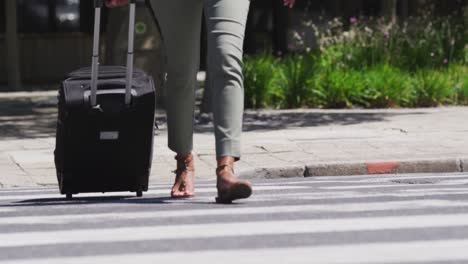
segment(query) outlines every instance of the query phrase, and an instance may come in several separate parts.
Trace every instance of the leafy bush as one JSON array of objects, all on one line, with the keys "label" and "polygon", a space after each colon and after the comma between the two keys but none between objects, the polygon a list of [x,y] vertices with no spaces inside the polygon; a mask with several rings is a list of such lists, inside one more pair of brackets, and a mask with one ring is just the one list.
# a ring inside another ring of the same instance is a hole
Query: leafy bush
[{"label": "leafy bush", "polygon": [[260,108],[268,106],[271,103],[270,98],[276,92],[280,96],[282,95],[275,90],[274,80],[275,82],[276,77],[279,73],[278,71],[277,60],[272,56],[264,54],[251,57],[246,57],[244,60],[244,75],[245,97],[245,105],[249,108]]},{"label": "leafy bush", "polygon": [[441,71],[429,70],[425,69],[420,71],[415,74],[414,82],[413,83],[416,94],[416,105],[425,107],[430,106],[437,106],[443,104],[451,104],[456,102],[456,98],[457,92],[455,88],[456,83],[453,79],[451,75],[446,71]]},{"label": "leafy bush", "polygon": [[313,57],[308,54],[303,55],[289,56],[282,60],[280,73],[278,83],[281,87],[282,93],[284,94],[283,101],[280,105],[287,108],[295,108],[305,106],[308,104],[313,103],[313,92],[311,80],[315,73],[315,66]]},{"label": "leafy bush", "polygon": [[[432,10],[429,9],[417,17],[410,17],[405,22],[399,23],[383,18],[367,17],[351,18],[349,23],[340,18],[336,18],[329,21],[303,21],[306,31],[313,32],[316,37],[316,45],[306,44],[303,38],[305,32],[294,34],[296,40],[295,47],[299,50],[313,50],[317,46],[323,56],[334,62],[351,68],[358,69],[379,64],[388,64],[405,70],[414,71],[423,68],[442,68],[451,63],[466,63],[468,36],[466,26],[466,16],[453,16],[439,17],[432,15]],[[464,6],[466,14],[468,9]]]},{"label": "leafy bush", "polygon": [[448,70],[449,74],[453,80],[454,82],[454,89],[456,90],[457,102],[460,104],[468,104],[468,67],[466,67],[458,65],[452,65]]},{"label": "leafy bush", "polygon": [[341,68],[332,69],[330,68],[319,73],[317,77],[313,82],[318,89],[317,95],[319,96],[317,102],[321,102],[316,106],[320,107],[335,108],[348,108],[357,105],[366,105],[365,99],[364,101],[366,84],[362,74],[353,70],[345,70]]},{"label": "leafy bush", "polygon": [[414,92],[411,86],[411,76],[407,73],[387,64],[383,64],[372,67],[365,71],[368,97],[366,99],[368,106],[377,107],[411,106],[414,101]]},{"label": "leafy bush", "polygon": [[268,55],[256,56],[246,60],[245,74],[246,98],[246,106],[256,108],[263,107],[286,108],[309,107],[343,108],[358,107],[408,107],[435,106],[445,104],[468,104],[468,66],[452,64],[448,68],[434,69],[430,68],[420,69],[412,72],[395,67],[388,64],[377,64],[359,70],[331,64],[319,57],[310,55],[303,56],[295,55],[280,59]]},{"label": "leafy bush", "polygon": [[468,104],[468,30],[465,25],[468,11],[465,6],[465,17],[436,17],[427,12],[416,18],[410,18],[403,23],[398,23],[381,18],[353,18],[348,22],[338,19],[317,23],[310,21],[304,21],[304,25],[314,32],[317,46],[306,46],[303,35],[298,33],[294,34],[297,42],[294,46],[301,52],[281,58],[266,54],[246,58],[245,69],[246,106],[255,108],[266,107],[284,108],[311,107],[345,108],[354,107],[409,107],[432,106],[447,104]]}]

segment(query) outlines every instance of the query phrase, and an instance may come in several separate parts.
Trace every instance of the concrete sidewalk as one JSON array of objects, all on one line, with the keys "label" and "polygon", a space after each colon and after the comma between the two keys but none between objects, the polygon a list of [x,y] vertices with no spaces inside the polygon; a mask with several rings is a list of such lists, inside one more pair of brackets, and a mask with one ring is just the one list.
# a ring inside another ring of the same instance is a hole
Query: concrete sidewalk
[{"label": "concrete sidewalk", "polygon": [[[244,178],[264,178],[394,173],[457,172],[468,171],[468,148],[468,107],[445,107],[443,108],[416,109],[366,110],[284,110],[246,111],[245,116],[243,140],[243,158],[237,165],[237,172]],[[0,94],[0,187],[21,186],[56,185],[56,180],[53,159],[55,124],[56,113],[54,92],[36,93]],[[195,146],[197,178],[202,179],[214,179],[215,164],[214,143],[210,116],[198,116],[196,122]],[[157,119],[160,130],[156,131],[155,154],[151,182],[169,182],[173,181],[174,153],[167,149],[167,138],[164,113],[158,110]]]}]

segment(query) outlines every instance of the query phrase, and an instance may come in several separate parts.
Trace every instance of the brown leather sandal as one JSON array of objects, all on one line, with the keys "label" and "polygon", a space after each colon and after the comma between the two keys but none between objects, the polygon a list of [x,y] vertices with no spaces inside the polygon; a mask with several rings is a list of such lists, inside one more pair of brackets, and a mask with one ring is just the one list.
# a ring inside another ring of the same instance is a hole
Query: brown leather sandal
[{"label": "brown leather sandal", "polygon": [[[252,193],[252,188],[251,183],[245,180],[240,180],[236,178],[235,179],[233,166],[229,164],[224,164],[219,166],[216,170],[217,177],[217,181],[218,197],[216,197],[216,203],[229,204],[234,200],[243,199],[250,197]],[[227,178],[220,175],[224,171],[230,175]],[[223,185],[220,181],[224,181],[224,186],[220,186]]]},{"label": "brown leather sandal", "polygon": [[[188,156],[177,155],[175,158],[177,162],[177,168],[174,172],[176,175],[175,182],[172,188],[171,193],[171,198],[189,198],[194,196],[194,170],[195,172],[194,166],[193,155],[189,154]],[[190,177],[192,179],[187,179]]]}]

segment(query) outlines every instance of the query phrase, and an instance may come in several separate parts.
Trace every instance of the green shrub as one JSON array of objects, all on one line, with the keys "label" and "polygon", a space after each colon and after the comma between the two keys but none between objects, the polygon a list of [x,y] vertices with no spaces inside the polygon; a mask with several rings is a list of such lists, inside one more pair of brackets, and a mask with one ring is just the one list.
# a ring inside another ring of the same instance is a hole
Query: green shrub
[{"label": "green shrub", "polygon": [[246,106],[256,108],[266,107],[283,108],[312,107],[344,108],[357,107],[413,107],[434,106],[448,104],[468,104],[468,36],[465,24],[468,9],[464,6],[465,16],[454,16],[440,17],[425,11],[421,16],[408,18],[403,24],[381,18],[358,18],[347,23],[341,19],[322,21],[316,24],[311,21],[304,21],[303,25],[314,32],[317,45],[307,46],[299,33],[293,35],[298,43],[294,45],[299,53],[280,58],[265,54],[245,58],[245,76]]},{"label": "green shrub", "polygon": [[457,103],[465,105],[468,104],[468,67],[460,65],[453,65],[448,69],[448,73],[450,77],[453,81],[453,83],[457,99]]},{"label": "green shrub", "polygon": [[315,87],[317,87],[319,99],[316,101],[321,102],[317,105],[329,108],[348,108],[357,105],[367,105],[365,98],[367,94],[365,90],[366,86],[365,80],[360,72],[352,70],[346,70],[342,68],[329,68],[320,72],[314,82]]},{"label": "green shrub", "polygon": [[294,108],[306,106],[314,103],[314,92],[311,81],[315,75],[315,71],[316,67],[314,61],[315,61],[313,56],[309,54],[302,55],[294,55],[286,57],[282,60],[279,78],[276,83],[281,89],[283,94],[282,99],[283,99],[280,105],[287,108]]},{"label": "green shrub", "polygon": [[[303,34],[294,34],[297,48],[301,51],[318,49],[322,55],[330,62],[352,68],[358,69],[381,64],[387,64],[413,72],[423,68],[443,68],[452,63],[467,63],[467,51],[468,35],[466,29],[466,15],[468,11],[467,6],[461,6],[462,11],[457,15],[443,17],[435,15],[429,5],[427,10],[423,10],[419,16],[407,18],[404,22],[397,23],[386,18],[367,17],[353,18],[350,24],[340,18],[328,20],[310,21],[302,21],[306,31],[315,34],[316,45],[308,46],[303,38]],[[465,15],[461,15],[464,9]]]},{"label": "green shrub", "polygon": [[245,98],[245,104],[247,108],[260,108],[268,106],[271,104],[271,97],[279,96],[277,87],[275,90],[275,82],[279,73],[278,61],[273,56],[265,54],[249,57],[244,58],[244,76]]},{"label": "green shrub", "polygon": [[387,64],[379,65],[370,68],[365,71],[367,90],[366,95],[367,93],[366,101],[368,106],[377,107],[386,107],[411,106],[414,102],[415,94],[412,86],[411,85],[411,77],[409,74]]},{"label": "green shrub", "polygon": [[444,104],[451,104],[456,103],[457,93],[456,86],[456,82],[450,77],[452,77],[447,70],[442,71],[436,70],[425,69],[417,72],[414,77],[413,83],[414,89],[416,93],[416,106],[425,107],[429,107],[436,106]]}]

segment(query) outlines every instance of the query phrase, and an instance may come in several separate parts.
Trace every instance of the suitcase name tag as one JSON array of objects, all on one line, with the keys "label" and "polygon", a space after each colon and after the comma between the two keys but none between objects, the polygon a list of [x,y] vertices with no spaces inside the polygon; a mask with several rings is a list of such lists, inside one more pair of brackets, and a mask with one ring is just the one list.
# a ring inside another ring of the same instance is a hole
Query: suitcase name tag
[{"label": "suitcase name tag", "polygon": [[104,132],[100,132],[100,140],[118,140],[119,138],[119,132],[117,131],[106,131]]}]

